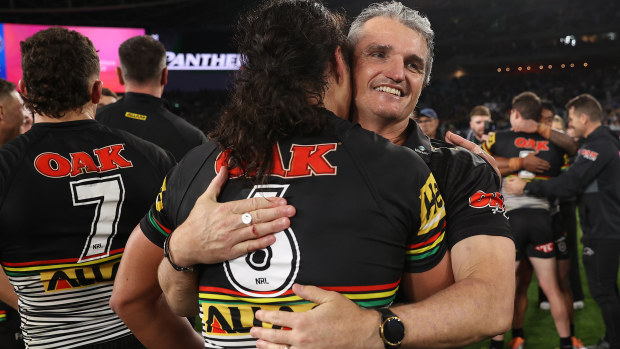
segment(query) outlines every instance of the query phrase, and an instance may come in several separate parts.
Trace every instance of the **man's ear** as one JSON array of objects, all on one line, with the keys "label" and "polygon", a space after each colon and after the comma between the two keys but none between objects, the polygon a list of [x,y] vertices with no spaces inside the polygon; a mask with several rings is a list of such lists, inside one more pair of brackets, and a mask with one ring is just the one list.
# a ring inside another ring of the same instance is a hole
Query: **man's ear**
[{"label": "man's ear", "polygon": [[163,86],[167,85],[168,69],[166,66],[162,71],[160,84]]},{"label": "man's ear", "polygon": [[103,84],[100,80],[96,80],[98,81],[95,81],[92,87],[91,94],[91,101],[94,105],[95,104],[99,103],[102,93]]},{"label": "man's ear", "polygon": [[27,97],[27,91],[25,83],[21,78],[18,82],[18,86],[19,92],[20,92],[22,96]]},{"label": "man's ear", "polygon": [[337,84],[343,84],[344,80],[349,78],[349,73],[348,75],[349,69],[348,64],[345,60],[343,54],[341,46],[338,46],[334,52],[335,62],[335,71],[337,79]]},{"label": "man's ear", "polygon": [[122,74],[122,70],[120,66],[119,66],[117,67],[116,68],[116,74],[120,85],[125,85],[125,83]]}]

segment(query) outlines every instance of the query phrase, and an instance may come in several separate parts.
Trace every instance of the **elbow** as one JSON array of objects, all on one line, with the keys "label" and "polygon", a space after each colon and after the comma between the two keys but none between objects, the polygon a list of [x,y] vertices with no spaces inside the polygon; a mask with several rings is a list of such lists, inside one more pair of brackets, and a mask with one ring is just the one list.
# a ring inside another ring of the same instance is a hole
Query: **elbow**
[{"label": "elbow", "polygon": [[123,315],[127,312],[127,308],[130,307],[131,302],[127,297],[123,297],[123,295],[118,293],[119,292],[113,292],[113,293],[110,299],[109,304],[110,308],[120,317],[123,318]]},{"label": "elbow", "polygon": [[197,298],[183,297],[183,300],[176,301],[172,301],[168,302],[164,292],[162,296],[162,301],[166,302],[171,311],[175,314],[182,317],[196,317],[199,313],[199,306]]},{"label": "elbow", "polygon": [[490,325],[490,335],[494,336],[500,334],[504,333],[511,329],[514,311],[514,297],[507,302],[499,301],[505,304],[498,304],[498,306],[493,317],[494,321]]}]

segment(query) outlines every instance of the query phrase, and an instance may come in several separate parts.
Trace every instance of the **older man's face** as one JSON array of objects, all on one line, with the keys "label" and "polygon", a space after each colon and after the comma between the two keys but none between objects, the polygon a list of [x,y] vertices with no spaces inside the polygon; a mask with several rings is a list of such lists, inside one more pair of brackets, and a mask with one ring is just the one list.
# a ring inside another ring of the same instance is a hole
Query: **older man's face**
[{"label": "older man's face", "polygon": [[375,17],[365,23],[361,29],[358,42],[354,49],[353,63],[354,99],[355,108],[352,120],[360,122],[365,128],[367,123],[388,123],[406,120],[416,105],[424,83],[426,58],[428,50],[424,37],[416,31],[402,24],[396,20],[383,17]]}]

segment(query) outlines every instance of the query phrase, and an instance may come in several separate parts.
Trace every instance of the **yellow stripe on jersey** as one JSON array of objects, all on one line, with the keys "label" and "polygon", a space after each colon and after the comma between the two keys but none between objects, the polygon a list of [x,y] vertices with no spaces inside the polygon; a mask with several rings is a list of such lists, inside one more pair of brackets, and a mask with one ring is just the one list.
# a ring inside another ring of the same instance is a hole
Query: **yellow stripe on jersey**
[{"label": "yellow stripe on jersey", "polygon": [[420,195],[421,209],[420,213],[421,223],[420,229],[417,235],[424,235],[439,227],[438,225],[443,224],[442,219],[446,215],[444,202],[433,175],[431,173],[427,179],[425,184],[420,190]]}]

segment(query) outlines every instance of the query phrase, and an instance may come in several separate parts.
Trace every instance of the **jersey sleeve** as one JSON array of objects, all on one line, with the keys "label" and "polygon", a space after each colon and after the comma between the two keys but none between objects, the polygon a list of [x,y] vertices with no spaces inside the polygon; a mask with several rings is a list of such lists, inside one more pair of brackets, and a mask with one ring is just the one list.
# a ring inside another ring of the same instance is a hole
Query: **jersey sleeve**
[{"label": "jersey sleeve", "polygon": [[457,243],[466,238],[478,235],[505,236],[514,241],[506,215],[502,196],[500,192],[500,180],[492,167],[480,157],[462,148],[440,148],[434,150],[431,162],[431,170],[437,178],[439,189],[446,200],[447,220],[446,229],[448,248],[453,248]]},{"label": "jersey sleeve", "polygon": [[[140,222],[140,228],[147,238],[156,245],[162,248],[166,239],[182,222],[187,217],[180,217],[180,213],[182,201],[195,177],[195,176],[208,158],[217,149],[217,145],[212,142],[208,142],[189,151],[186,155],[179,163],[169,171],[164,180],[155,201]],[[194,201],[189,202],[193,208]]]},{"label": "jersey sleeve", "polygon": [[563,173],[559,176],[545,181],[538,181],[527,183],[524,190],[530,195],[541,196],[555,196],[561,198],[568,198],[579,194],[585,190],[588,184],[592,182],[600,173],[611,159],[612,155],[609,149],[605,148],[605,144],[599,143],[586,144],[579,150],[574,163]]},{"label": "jersey sleeve", "polygon": [[494,146],[496,142],[496,132],[491,132],[493,133],[489,133],[489,137],[486,141],[482,143],[482,149],[486,152],[491,155],[493,155],[494,151]]},{"label": "jersey sleeve", "polygon": [[168,177],[172,174],[172,170],[164,180],[154,203],[152,204],[147,213],[142,219],[140,223],[140,227],[145,236],[153,243],[163,249],[164,242],[169,234],[176,228],[172,219],[174,211],[171,204],[171,200],[169,196],[170,191],[168,191],[167,185]]},{"label": "jersey sleeve", "polygon": [[419,190],[420,208],[420,220],[419,231],[411,233],[407,242],[405,271],[411,273],[418,273],[426,271],[432,268],[438,264],[444,256],[446,249],[445,233],[446,223],[446,207],[433,174],[429,173],[424,184]]}]

